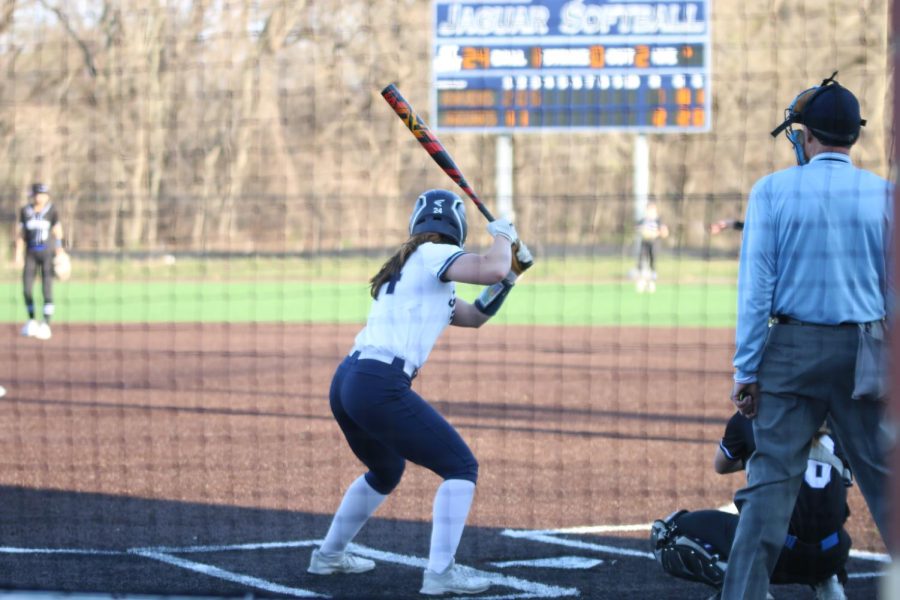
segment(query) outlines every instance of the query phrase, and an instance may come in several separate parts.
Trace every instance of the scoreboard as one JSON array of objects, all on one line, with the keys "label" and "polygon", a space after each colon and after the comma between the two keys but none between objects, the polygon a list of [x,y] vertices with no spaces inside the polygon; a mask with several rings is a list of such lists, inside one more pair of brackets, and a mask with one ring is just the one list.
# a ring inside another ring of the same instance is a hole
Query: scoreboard
[{"label": "scoreboard", "polygon": [[638,132],[697,132],[710,130],[710,0],[641,1],[637,0],[434,0],[434,34],[432,74],[432,98],[436,129],[510,132],[566,130],[628,130]]}]

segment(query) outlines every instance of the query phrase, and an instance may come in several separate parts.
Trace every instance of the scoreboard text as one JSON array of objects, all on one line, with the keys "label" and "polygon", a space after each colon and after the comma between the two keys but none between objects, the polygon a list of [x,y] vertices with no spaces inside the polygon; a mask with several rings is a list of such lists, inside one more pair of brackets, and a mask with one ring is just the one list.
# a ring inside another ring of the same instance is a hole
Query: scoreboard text
[{"label": "scoreboard text", "polygon": [[562,129],[626,129],[640,131],[707,131],[710,125],[709,28],[709,0],[650,2],[591,0],[498,0],[484,2],[435,0],[435,35],[432,73],[436,128],[511,131]]}]

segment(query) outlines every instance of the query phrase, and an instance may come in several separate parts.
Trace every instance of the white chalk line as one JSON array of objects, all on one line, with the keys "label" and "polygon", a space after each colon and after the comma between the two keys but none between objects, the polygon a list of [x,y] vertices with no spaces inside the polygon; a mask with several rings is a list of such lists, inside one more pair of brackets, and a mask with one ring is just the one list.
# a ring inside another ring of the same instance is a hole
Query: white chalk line
[{"label": "white chalk line", "polygon": [[232,551],[261,550],[307,547],[318,546],[324,541],[320,539],[312,539],[310,540],[299,540],[276,542],[265,542],[219,545],[204,545],[179,547],[157,546],[142,548],[133,548],[129,552],[157,552],[171,554],[212,553]]},{"label": "white chalk line", "polygon": [[317,598],[328,597],[305,589],[288,587],[265,580],[247,575],[232,572],[215,566],[188,560],[175,556],[159,552],[154,552],[146,550],[139,550],[132,553],[137,555],[201,574],[246,586],[276,593],[280,593],[296,597],[304,597]]},{"label": "white chalk line", "polygon": [[119,556],[126,555],[128,552],[88,549],[41,548],[2,547],[0,547],[0,554],[29,554],[42,555],[46,554],[67,555],[84,555],[107,556]]},{"label": "white chalk line", "polygon": [[[592,534],[624,532],[649,531],[652,524],[639,524],[582,526],[541,530],[518,530],[506,529],[500,534],[508,537],[528,539],[533,541],[628,556],[636,556],[648,558],[655,558],[651,552],[643,552],[611,546],[561,538],[556,538],[557,535],[574,534]],[[860,560],[884,563],[891,563],[891,557],[887,554],[861,550],[851,549],[849,553],[851,557]]]},{"label": "white chalk line", "polygon": [[600,559],[577,556],[564,556],[539,559],[527,559],[495,562],[489,563],[493,566],[499,568],[521,567],[536,568],[547,568],[567,570],[586,570],[604,563],[604,561]]},{"label": "white chalk line", "polygon": [[878,571],[876,572],[865,572],[849,573],[848,576],[849,579],[863,579],[878,578],[886,575],[885,572]]},{"label": "white chalk line", "polygon": [[[478,596],[478,600],[511,600],[521,598],[553,598],[579,596],[581,592],[576,588],[567,588],[545,584],[497,573],[468,568],[479,576],[487,579],[493,584],[513,588],[523,593],[518,594],[491,596]],[[348,549],[354,554],[385,562],[424,569],[427,565],[428,559],[378,550],[355,544],[351,544]]]},{"label": "white chalk line", "polygon": [[554,537],[558,534],[554,530],[546,531],[515,530],[505,529],[500,534],[511,538],[526,539],[532,541],[594,551],[604,553],[625,556],[630,556],[646,558],[654,558],[653,553],[612,546],[592,543],[571,539]]}]

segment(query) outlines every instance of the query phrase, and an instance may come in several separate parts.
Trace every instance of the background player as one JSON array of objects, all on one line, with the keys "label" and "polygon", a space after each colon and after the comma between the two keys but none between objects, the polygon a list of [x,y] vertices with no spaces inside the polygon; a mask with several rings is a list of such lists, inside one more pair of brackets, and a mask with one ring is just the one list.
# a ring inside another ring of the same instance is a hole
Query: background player
[{"label": "background player", "polygon": [[[50,321],[54,313],[53,294],[53,262],[55,256],[65,254],[63,247],[63,233],[57,210],[50,200],[48,187],[42,183],[34,183],[31,187],[28,204],[21,208],[16,235],[15,260],[17,268],[23,268],[23,293],[29,319],[21,331],[23,336],[46,340],[51,338]],[[33,294],[34,280],[38,270],[42,271],[43,321],[39,324],[35,319],[35,310]]]},{"label": "background player", "polygon": [[656,203],[651,201],[647,203],[644,215],[637,223],[637,228],[640,245],[638,254],[637,269],[637,281],[636,288],[638,292],[655,292],[657,275],[655,265],[656,247],[659,239],[668,237],[668,227],[661,221]]},{"label": "background player", "polygon": [[[842,584],[847,578],[845,567],[851,545],[851,538],[843,527],[849,515],[846,489],[851,483],[850,471],[835,450],[835,444],[824,428],[817,433],[811,448],[806,471],[790,521],[788,535],[770,579],[773,584],[807,584],[815,588],[817,600],[845,600]],[[654,553],[665,571],[675,576],[720,588],[739,519],[737,515],[717,510],[685,511],[681,510],[654,524],[651,533]],[[756,448],[751,421],[737,412],[730,419],[715,455],[714,466],[717,473],[725,474],[743,470]]]},{"label": "background player", "polygon": [[[347,490],[321,547],[313,552],[308,571],[315,574],[356,573],[372,570],[375,562],[346,553],[347,545],[400,481],[407,460],[430,469],[444,479],[434,498],[432,538],[421,594],[480,593],[489,587],[488,581],[455,564],[455,555],[475,491],[479,464],[458,432],[430,405],[411,389],[411,382],[428,357],[437,338],[448,324],[464,327],[479,327],[496,313],[515,282],[516,275],[511,269],[511,245],[518,237],[510,221],[500,219],[487,224],[495,240],[484,256],[463,251],[467,230],[463,200],[447,190],[428,190],[417,199],[409,224],[410,237],[371,280],[372,305],[365,328],[356,337],[354,347],[335,372],[330,391],[331,409],[353,452],[369,470],[353,482]],[[490,285],[472,304],[456,298],[454,282]]]},{"label": "background player", "polygon": [[743,231],[744,227],[744,221],[731,219],[721,219],[711,224],[709,228],[711,234],[716,235],[727,229],[732,229],[738,231]]}]

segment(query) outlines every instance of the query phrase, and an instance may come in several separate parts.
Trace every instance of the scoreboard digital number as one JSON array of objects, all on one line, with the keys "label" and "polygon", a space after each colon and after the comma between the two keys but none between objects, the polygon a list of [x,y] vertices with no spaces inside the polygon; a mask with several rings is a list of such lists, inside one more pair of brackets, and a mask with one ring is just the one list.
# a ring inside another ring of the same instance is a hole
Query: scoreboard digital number
[{"label": "scoreboard digital number", "polygon": [[434,0],[435,28],[432,71],[432,105],[436,108],[435,128],[503,132],[562,130],[631,130],[639,132],[708,132],[711,114],[709,0],[675,0],[651,2],[630,0]]}]

